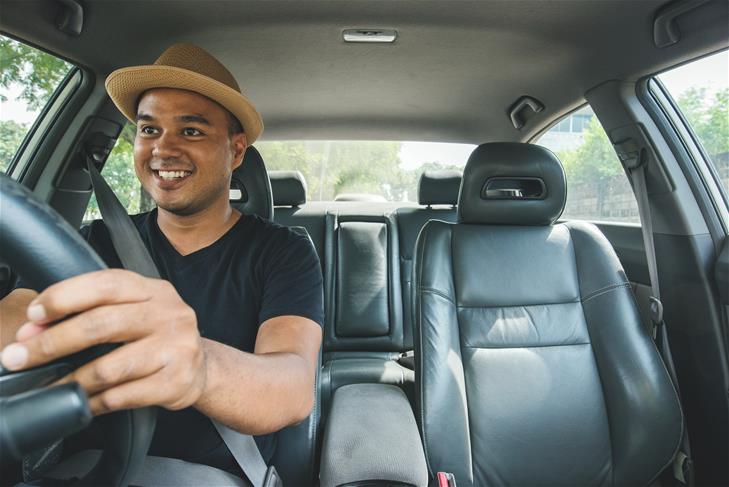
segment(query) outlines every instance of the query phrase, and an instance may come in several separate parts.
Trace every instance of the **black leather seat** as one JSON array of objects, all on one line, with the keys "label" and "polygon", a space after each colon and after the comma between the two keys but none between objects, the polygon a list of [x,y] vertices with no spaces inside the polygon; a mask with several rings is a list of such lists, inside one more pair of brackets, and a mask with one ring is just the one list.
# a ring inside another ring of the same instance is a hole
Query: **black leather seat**
[{"label": "black leather seat", "polygon": [[492,143],[479,146],[467,162],[459,200],[457,225],[434,221],[427,223],[418,239],[415,264],[416,383],[419,421],[431,474],[440,470],[454,473],[459,486],[559,484],[580,485],[647,485],[671,462],[680,444],[683,422],[678,397],[654,344],[642,324],[628,280],[610,244],[594,225],[578,222],[554,224],[564,208],[566,190],[563,169],[553,153],[530,144]]},{"label": "black leather seat", "polygon": [[273,219],[273,201],[271,185],[262,157],[255,147],[249,146],[246,150],[243,161],[233,172],[231,178],[230,201],[232,206],[245,214],[255,214],[267,220]]},{"label": "black leather seat", "polygon": [[271,184],[273,195],[273,203],[275,207],[291,207],[296,208],[306,203],[306,192],[307,192],[305,179],[303,175],[300,171],[293,171],[278,170],[274,171],[269,171],[269,177]]},{"label": "black leather seat", "polygon": [[270,171],[269,175],[273,194],[274,218],[276,222],[289,227],[305,227],[319,256],[323,270],[326,264],[325,259],[325,209],[312,209],[305,206],[307,199],[307,186],[304,176],[298,171]]},{"label": "black leather seat", "polygon": [[461,171],[449,170],[439,171],[424,171],[420,177],[418,187],[418,200],[420,207],[405,207],[397,209],[396,216],[399,231],[401,284],[403,303],[403,324],[406,338],[405,345],[408,350],[412,349],[412,332],[413,326],[411,314],[411,298],[412,266],[416,240],[419,233],[428,220],[442,220],[448,222],[456,222],[456,208],[462,176]]},{"label": "black leather seat", "polygon": [[338,387],[349,384],[364,383],[380,383],[400,386],[412,398],[414,391],[414,371],[400,365],[397,360],[401,352],[408,349],[402,317],[397,225],[393,213],[349,214],[342,212],[327,214],[327,233],[325,287],[327,313],[324,334],[324,353],[321,383],[322,417],[326,416],[329,400]]},{"label": "black leather seat", "polygon": [[[308,418],[302,422],[284,429],[278,432],[276,448],[272,461],[284,481],[288,485],[309,485],[314,483],[317,469],[316,458],[317,437],[320,414],[319,378],[317,375],[315,402],[312,412]],[[233,173],[231,180],[231,204],[245,214],[255,214],[266,219],[272,219],[274,210],[271,185],[262,156],[253,146],[247,148],[243,162]]]}]

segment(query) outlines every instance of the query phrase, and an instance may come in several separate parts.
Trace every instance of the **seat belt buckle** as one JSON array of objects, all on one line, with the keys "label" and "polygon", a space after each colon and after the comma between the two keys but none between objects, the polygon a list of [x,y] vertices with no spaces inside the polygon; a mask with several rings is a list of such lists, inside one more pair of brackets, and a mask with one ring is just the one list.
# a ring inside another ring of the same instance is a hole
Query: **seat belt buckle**
[{"label": "seat belt buckle", "polygon": [[262,487],[283,487],[283,482],[281,478],[273,465],[272,465],[267,468]]},{"label": "seat belt buckle", "polygon": [[457,487],[455,478],[454,474],[445,472],[438,472],[436,476],[438,483],[438,487]]},{"label": "seat belt buckle", "polygon": [[688,484],[688,479],[690,478],[691,466],[691,462],[687,455],[683,451],[679,451],[674,459],[673,465],[673,469],[674,477],[679,481],[684,484]]},{"label": "seat belt buckle", "polygon": [[657,298],[652,295],[649,299],[650,317],[654,324],[660,324],[663,320],[663,307],[662,302]]}]

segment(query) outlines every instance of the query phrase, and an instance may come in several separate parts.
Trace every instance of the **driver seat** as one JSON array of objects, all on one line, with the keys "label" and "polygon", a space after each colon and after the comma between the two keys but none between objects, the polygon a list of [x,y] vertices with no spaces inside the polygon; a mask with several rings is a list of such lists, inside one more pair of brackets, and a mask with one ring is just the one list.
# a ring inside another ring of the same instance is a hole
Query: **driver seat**
[{"label": "driver seat", "polygon": [[517,143],[486,143],[475,149],[466,166],[459,195],[457,224],[430,220],[419,234],[413,276],[416,372],[416,409],[431,476],[440,471],[454,473],[458,486],[562,484],[575,485],[648,485],[673,461],[682,437],[683,419],[677,393],[652,340],[641,321],[629,283],[611,244],[594,225],[582,222],[555,223],[565,206],[566,184],[562,166],[553,153],[539,146]]},{"label": "driver seat", "polygon": [[[276,433],[276,448],[269,463],[275,466],[278,473],[285,485],[311,485],[315,482],[317,434],[320,414],[319,376],[318,371],[315,383],[315,400],[311,414],[304,421],[283,429]],[[273,201],[270,181],[261,154],[251,145],[246,151],[242,164],[234,170],[231,179],[230,199],[232,206],[245,214],[254,214],[268,220],[273,219]],[[141,478],[154,479],[153,484],[162,478],[168,486],[180,482],[179,477],[184,476],[185,485],[237,485],[248,481],[236,478],[224,471],[204,465],[197,465],[195,471],[184,467],[187,462],[177,460],[180,471],[175,477],[169,470],[171,463],[160,464],[148,461],[141,468]],[[85,477],[101,456],[99,450],[84,450],[58,464],[48,473],[48,477],[55,480]],[[110,461],[121,462],[117,457]],[[321,350],[318,361],[321,362]],[[133,437],[128,441],[136,441]]]},{"label": "driver seat", "polygon": [[[312,485],[315,481],[317,436],[320,413],[319,365],[315,385],[315,399],[312,411],[308,418],[300,423],[285,428],[277,433],[276,448],[271,461],[286,485]],[[273,220],[274,206],[270,180],[262,157],[255,147],[249,146],[246,150],[242,164],[232,173],[230,197],[232,206],[245,214],[255,214],[267,220]],[[293,230],[308,235],[303,227],[298,227]]]}]

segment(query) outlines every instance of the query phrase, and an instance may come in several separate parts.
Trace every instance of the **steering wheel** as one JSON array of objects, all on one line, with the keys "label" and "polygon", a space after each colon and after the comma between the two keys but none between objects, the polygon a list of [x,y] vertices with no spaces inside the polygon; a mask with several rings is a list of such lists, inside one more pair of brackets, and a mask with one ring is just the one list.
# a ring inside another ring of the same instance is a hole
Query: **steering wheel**
[{"label": "steering wheel", "polygon": [[[5,175],[0,173],[0,258],[36,290],[42,290],[54,283],[80,274],[107,268],[104,262],[73,228],[51,207],[37,198],[26,188]],[[125,486],[130,483],[144,462],[155,428],[156,411],[153,407],[115,412],[100,419],[105,443],[98,463],[81,481],[82,485],[102,485]],[[110,346],[97,346],[46,365],[19,372],[12,372],[0,368],[0,393],[3,402],[12,402],[21,409],[24,402],[34,395],[28,391],[37,390],[110,350]],[[37,435],[37,430],[48,425],[49,418],[32,418],[32,412],[41,412],[45,408],[25,408],[27,417],[22,431],[14,431],[19,437]],[[45,410],[54,410],[51,403]],[[81,392],[82,401],[87,400]],[[6,425],[0,424],[3,431]]]}]

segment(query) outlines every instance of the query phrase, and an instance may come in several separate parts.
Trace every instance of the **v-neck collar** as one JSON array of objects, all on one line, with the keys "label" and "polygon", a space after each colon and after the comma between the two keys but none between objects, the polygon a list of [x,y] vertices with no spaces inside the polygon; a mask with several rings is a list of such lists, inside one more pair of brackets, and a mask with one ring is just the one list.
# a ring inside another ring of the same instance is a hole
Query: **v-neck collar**
[{"label": "v-neck collar", "polygon": [[242,214],[235,224],[216,240],[210,244],[191,253],[184,255],[179,252],[169,240],[159,227],[157,219],[157,209],[154,209],[153,214],[150,215],[152,221],[150,221],[152,232],[155,238],[159,239],[163,246],[169,254],[173,256],[175,260],[187,262],[191,262],[197,260],[214,251],[234,236],[249,218],[247,214]]}]

